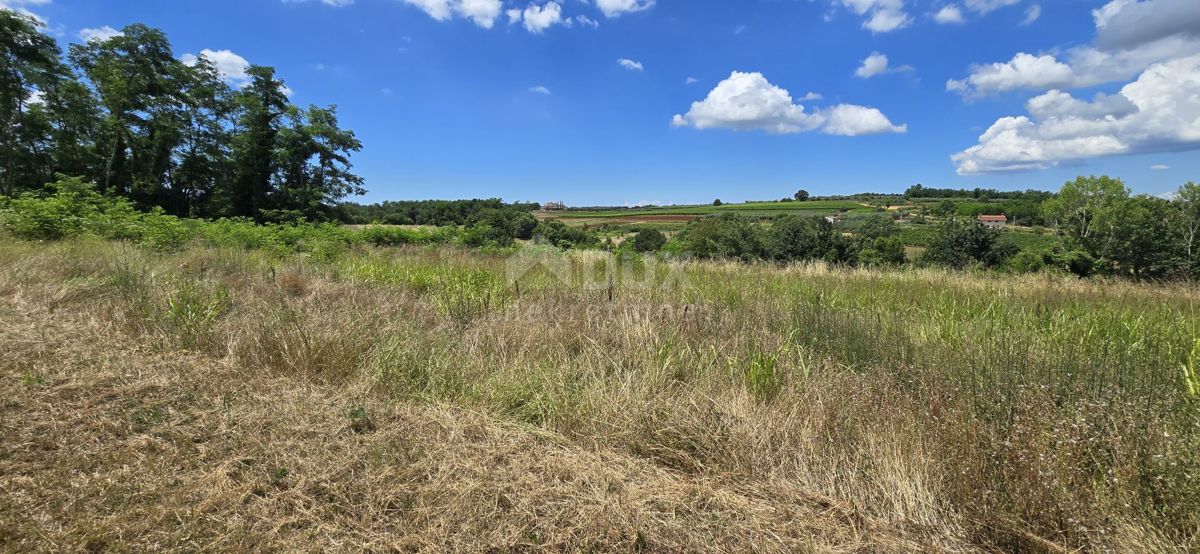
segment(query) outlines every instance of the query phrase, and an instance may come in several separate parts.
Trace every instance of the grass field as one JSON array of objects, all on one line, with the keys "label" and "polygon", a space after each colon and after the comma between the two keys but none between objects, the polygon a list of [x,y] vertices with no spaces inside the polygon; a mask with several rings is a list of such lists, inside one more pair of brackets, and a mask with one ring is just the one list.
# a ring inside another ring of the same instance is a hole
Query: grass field
[{"label": "grass field", "polygon": [[1017,277],[922,270],[846,271],[811,265],[782,268],[725,263],[656,264],[649,260],[625,262],[610,280],[601,270],[609,259],[594,251],[545,258],[571,272],[531,271],[513,285],[505,278],[513,259],[446,247],[364,248],[320,259],[255,250],[196,246],[170,253],[87,239],[38,244],[0,239],[0,550],[665,551],[782,552],[1193,551],[1200,546],[1200,408],[1183,375],[1200,364],[1200,294],[1187,284],[1156,286],[1042,275]]},{"label": "grass field", "polygon": [[555,216],[567,219],[574,218],[611,218],[670,215],[694,215],[699,216],[731,212],[757,216],[771,216],[783,213],[803,213],[807,215],[828,215],[843,210],[850,210],[864,208],[864,204],[848,201],[809,201],[805,202],[758,202],[738,204],[725,204],[720,206],[706,205],[637,208],[625,210],[601,210],[593,211],[573,210],[554,214]]}]

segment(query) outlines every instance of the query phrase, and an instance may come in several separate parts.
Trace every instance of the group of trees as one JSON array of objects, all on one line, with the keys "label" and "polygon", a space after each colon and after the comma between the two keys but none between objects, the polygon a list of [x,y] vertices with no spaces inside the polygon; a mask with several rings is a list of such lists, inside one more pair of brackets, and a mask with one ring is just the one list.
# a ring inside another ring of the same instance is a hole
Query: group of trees
[{"label": "group of trees", "polygon": [[777,216],[765,225],[738,214],[724,214],[692,222],[678,235],[678,251],[704,258],[732,258],[746,260],[770,260],[783,262],[813,260],[823,260],[835,264],[866,265],[900,264],[905,262],[904,244],[899,235],[899,229],[893,219],[883,215],[866,218],[848,235],[825,219],[790,214]]},{"label": "group of trees", "polygon": [[[1137,279],[1200,276],[1200,184],[1186,183],[1169,199],[1144,195],[1133,195],[1121,180],[1103,176],[1081,177],[1065,184],[1059,193],[1036,201],[1025,195],[1038,196],[1045,193],[1014,193],[1017,197],[999,203],[950,202],[951,209],[934,208],[942,218],[916,263],[957,268],[978,267],[1030,271],[1053,268],[1083,276],[1098,274],[1125,276]],[[733,214],[723,214],[690,223],[666,248],[704,258],[730,258],[748,260],[800,261],[818,259],[845,265],[893,265],[907,262],[898,224],[889,215],[879,214],[834,225],[822,219],[785,214],[764,222]],[[1021,248],[1012,233],[988,228],[974,220],[977,213],[1000,213],[1017,204],[1036,211],[1036,219],[1053,228],[1059,236],[1056,247]],[[994,206],[983,212],[978,206]]]},{"label": "group of trees", "polygon": [[1065,184],[1056,198],[1046,201],[1042,207],[1044,218],[1058,228],[1070,246],[1086,254],[1096,271],[1131,276],[1135,278],[1157,278],[1178,275],[1200,275],[1200,190],[1200,184],[1188,182],[1177,191],[1172,200],[1144,195],[1133,196],[1121,180],[1103,176],[1099,177],[1081,177]]},{"label": "group of trees", "polygon": [[140,209],[160,208],[169,214],[192,217],[242,216],[260,221],[327,218],[333,205],[345,196],[364,193],[361,178],[352,173],[349,156],[362,148],[354,134],[339,127],[335,108],[301,107],[290,104],[286,88],[270,67],[252,66],[246,70],[246,85],[232,88],[211,59],[203,57],[180,60],[163,32],[137,23],[110,38],[71,45],[66,56],[37,20],[10,10],[0,9],[0,195],[12,197],[27,191],[38,191],[58,174],[78,176],[94,184],[100,192],[129,198]]},{"label": "group of trees", "polygon": [[540,209],[540,205],[536,203],[504,203],[501,199],[481,199],[445,201],[441,200],[411,201],[389,201],[368,205],[345,203],[337,208],[337,217],[342,223],[353,224],[365,224],[378,223],[394,225],[466,225],[481,212],[492,210],[512,210],[526,213]]},{"label": "group of trees", "polygon": [[919,183],[908,188],[903,195],[908,199],[937,198],[954,198],[984,200],[1024,200],[1039,203],[1054,197],[1054,193],[1030,189],[1023,191],[999,191],[992,189],[984,189],[980,188],[968,189],[935,188],[925,187]]}]

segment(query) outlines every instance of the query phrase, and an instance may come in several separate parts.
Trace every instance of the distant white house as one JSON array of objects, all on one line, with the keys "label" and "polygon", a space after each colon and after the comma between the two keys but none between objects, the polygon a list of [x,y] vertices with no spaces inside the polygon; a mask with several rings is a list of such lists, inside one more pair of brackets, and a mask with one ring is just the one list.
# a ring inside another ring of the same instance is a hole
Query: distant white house
[{"label": "distant white house", "polygon": [[988,228],[1001,229],[1006,228],[1008,224],[1008,220],[1006,215],[1000,214],[1002,215],[979,215],[977,219],[981,223]]}]

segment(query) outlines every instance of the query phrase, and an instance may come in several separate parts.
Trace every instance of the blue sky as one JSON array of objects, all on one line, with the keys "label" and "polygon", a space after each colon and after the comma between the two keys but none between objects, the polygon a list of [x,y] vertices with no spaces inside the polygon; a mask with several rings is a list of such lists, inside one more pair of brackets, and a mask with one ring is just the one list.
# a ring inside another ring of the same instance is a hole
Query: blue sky
[{"label": "blue sky", "polygon": [[1164,193],[1200,176],[1200,13],[1196,0],[957,0],[454,0],[0,0],[0,4],[35,12],[65,44],[140,22],[166,30],[178,54],[212,55],[234,83],[244,62],[275,66],[300,104],[338,105],[343,125],[354,130],[366,146],[353,162],[371,190],[365,200],[502,196],[509,200],[564,200],[573,205],[701,202],[777,198],[803,187],[817,195],[900,191],[917,182],[927,186],[1055,189],[1074,175],[1104,173],[1124,178],[1136,192]]}]

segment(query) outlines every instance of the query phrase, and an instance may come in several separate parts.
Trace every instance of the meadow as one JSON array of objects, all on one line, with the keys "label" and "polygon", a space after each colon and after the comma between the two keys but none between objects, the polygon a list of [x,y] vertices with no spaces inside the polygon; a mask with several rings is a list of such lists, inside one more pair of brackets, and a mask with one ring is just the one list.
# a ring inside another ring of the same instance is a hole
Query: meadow
[{"label": "meadow", "polygon": [[1200,296],[1191,285],[923,269],[839,269],[816,263],[786,265],[675,261],[543,248],[526,248],[542,265],[527,265],[511,253],[469,250],[445,244],[378,246],[367,240],[285,248],[207,232],[183,242],[105,240],[81,234],[50,242],[0,237],[0,368],[4,399],[0,446],[0,544],[6,549],[171,550],[744,551],[1073,551],[1170,552],[1200,548],[1200,418]]},{"label": "meadow", "polygon": [[610,218],[679,215],[689,215],[700,216],[724,213],[742,213],[748,215],[765,217],[787,213],[797,213],[807,215],[831,215],[841,211],[870,208],[862,203],[836,200],[814,200],[801,202],[751,202],[736,204],[677,206],[632,208],[621,210],[604,209],[592,210],[571,210],[553,214],[564,219],[591,218]]}]

